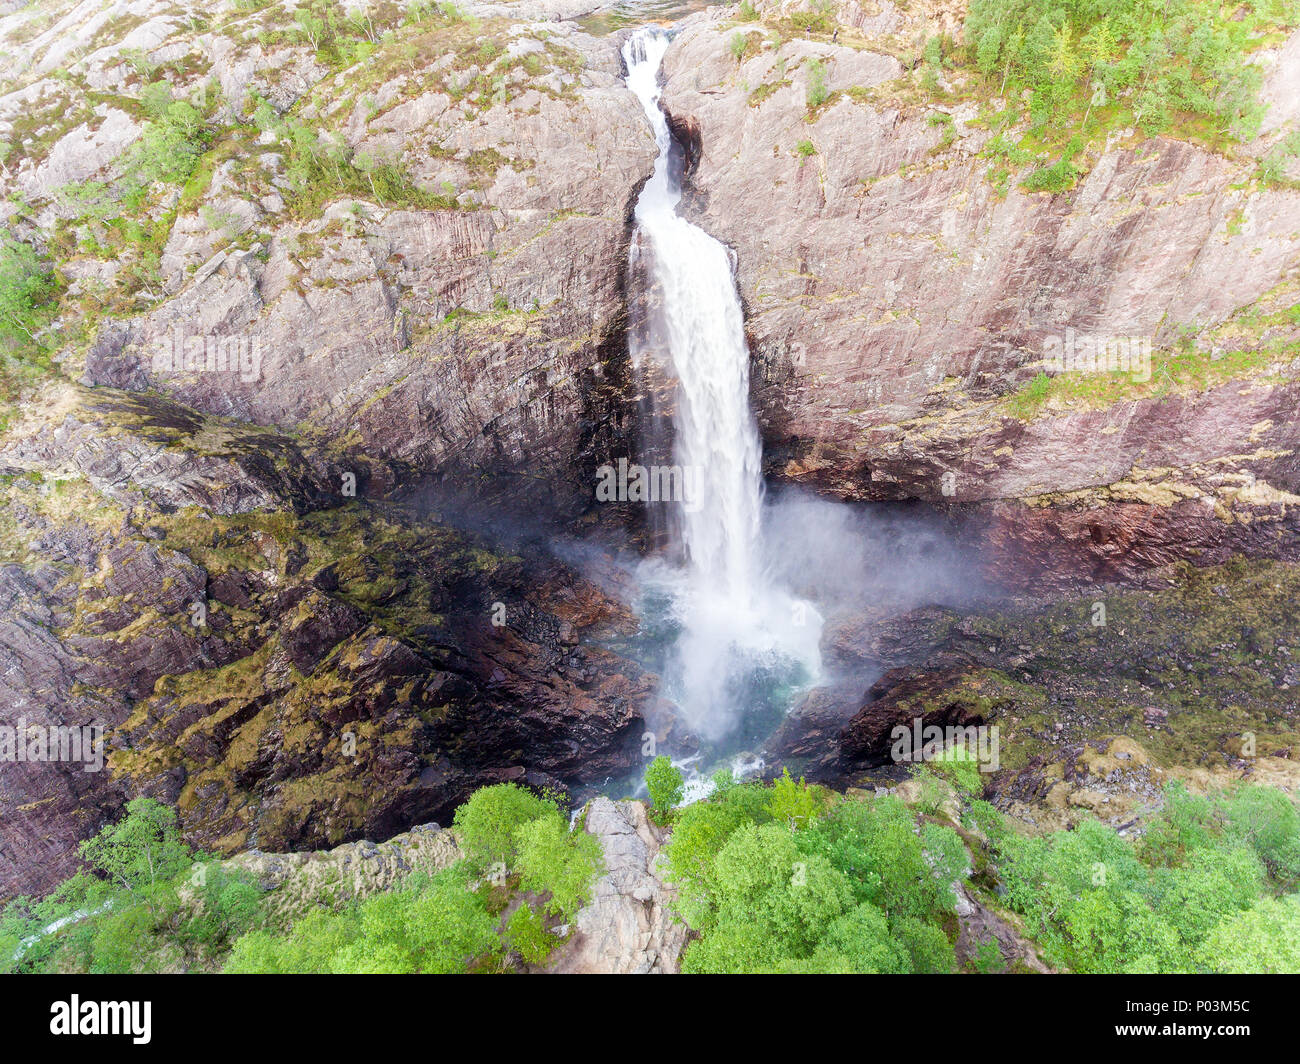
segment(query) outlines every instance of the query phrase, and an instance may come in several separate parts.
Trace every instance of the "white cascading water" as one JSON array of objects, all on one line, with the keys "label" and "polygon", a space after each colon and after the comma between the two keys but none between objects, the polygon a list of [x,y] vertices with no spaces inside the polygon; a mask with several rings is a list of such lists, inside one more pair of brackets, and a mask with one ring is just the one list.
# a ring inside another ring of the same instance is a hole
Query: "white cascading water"
[{"label": "white cascading water", "polygon": [[634,207],[639,241],[649,241],[660,302],[651,330],[657,343],[669,352],[678,387],[673,417],[675,462],[695,492],[678,506],[675,524],[686,560],[685,583],[674,590],[681,631],[666,683],[692,729],[703,739],[716,742],[732,731],[747,707],[737,703],[746,672],[765,667],[798,667],[809,681],[820,672],[820,617],[810,605],[771,585],[761,560],[763,486],[760,436],[749,403],[749,355],[729,249],[676,213],[682,192],[670,165],[671,131],[659,103],[658,69],[671,37],[650,27],[636,31],[623,47],[628,87],[640,99],[659,146],[656,164]]}]

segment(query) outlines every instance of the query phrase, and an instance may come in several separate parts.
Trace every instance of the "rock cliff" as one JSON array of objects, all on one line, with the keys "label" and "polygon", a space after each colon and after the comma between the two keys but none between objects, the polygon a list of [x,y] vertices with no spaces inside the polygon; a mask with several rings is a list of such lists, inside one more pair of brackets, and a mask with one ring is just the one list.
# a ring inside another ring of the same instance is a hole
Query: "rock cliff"
[{"label": "rock cliff", "polygon": [[[0,219],[41,261],[56,310],[31,336],[34,353],[0,362],[0,701],[31,726],[98,723],[108,730],[108,772],[65,765],[0,763],[0,896],[46,889],[76,867],[76,846],[138,792],[175,802],[191,841],[221,851],[318,849],[444,817],[477,785],[504,779],[580,787],[633,771],[643,733],[663,719],[656,679],[623,653],[637,627],[610,575],[560,558],[527,530],[623,522],[626,512],[591,506],[595,467],[636,451],[646,435],[626,346],[629,211],[656,151],[642,113],[620,81],[619,37],[588,34],[575,19],[601,6],[590,0],[525,0],[446,7],[357,2],[354,15],[324,21],[280,2],[65,1],[0,8]],[[1064,588],[1146,580],[1175,562],[1300,556],[1299,195],[1293,181],[1263,181],[1259,163],[1300,115],[1300,35],[1257,54],[1271,108],[1257,139],[1226,148],[1121,129],[1067,192],[1029,192],[990,166],[990,99],[958,69],[928,88],[917,66],[927,34],[960,34],[962,4],[846,2],[831,21],[807,20],[808,4],[760,2],[754,21],[721,6],[688,19],[667,53],[664,98],[688,161],[685,213],[735,250],[769,477],[850,501],[921,500],[961,519],[997,582],[1041,596]],[[1156,639],[1131,677],[1098,683],[1128,651],[1108,645],[1071,672],[1065,650],[1024,633],[1074,602],[983,622],[931,612],[905,618],[831,617],[828,655],[888,679],[816,691],[777,742],[780,757],[846,781],[876,766],[883,728],[920,704],[952,721],[1001,718],[1051,755],[1017,764],[1009,802],[1077,777],[1099,729],[1165,710],[1172,758],[1202,739],[1194,695],[1170,697]],[[612,870],[562,962],[574,970],[670,968],[682,942],[664,922],[653,828],[623,803],[593,805]],[[1281,761],[1292,737],[1291,674],[1285,632],[1262,644],[1246,710]],[[1050,343],[1076,337],[1149,342],[1149,373],[1042,376]],[[1224,692],[1239,682],[1220,610],[1213,641],[1178,643],[1184,671]],[[514,518],[510,538],[467,531],[481,505]],[[1209,721],[1216,770],[1232,759],[1229,724]],[[1004,683],[1019,658],[1027,691]],[[1186,603],[1157,603],[1161,623]]]},{"label": "rock cliff", "polygon": [[[1295,555],[1300,464],[1296,454],[1300,192],[1256,179],[1260,158],[1300,114],[1295,85],[1300,34],[1260,56],[1269,115],[1257,140],[1221,150],[1128,129],[1112,135],[1075,188],[1055,195],[992,179],[989,114],[1000,106],[967,71],[947,71],[939,88],[921,87],[921,41],[953,25],[951,10],[881,3],[841,5],[835,25],[791,24],[804,3],[760,3],[758,21],[738,21],[735,9],[716,8],[688,19],[665,59],[664,101],[690,151],[688,216],[735,249],[754,361],[753,395],[764,430],[768,473],[848,499],[921,499],[949,507],[973,503],[985,521],[991,568],[1005,581],[1122,579],[1183,556],[1222,561],[1230,552]],[[1052,344],[1074,338],[1141,338],[1152,345],[1149,371],[1075,385],[1071,373],[1030,388]],[[815,76],[823,99],[808,95]]]}]

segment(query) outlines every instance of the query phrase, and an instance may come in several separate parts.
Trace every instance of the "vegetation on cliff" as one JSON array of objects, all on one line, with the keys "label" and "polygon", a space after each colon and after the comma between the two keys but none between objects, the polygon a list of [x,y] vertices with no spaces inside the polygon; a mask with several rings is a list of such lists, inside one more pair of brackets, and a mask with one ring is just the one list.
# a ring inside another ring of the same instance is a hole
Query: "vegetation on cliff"
[{"label": "vegetation on cliff", "polygon": [[138,798],[129,803],[124,818],[80,845],[85,869],[70,877],[44,899],[19,898],[9,904],[0,916],[0,972],[81,971],[95,973],[202,969],[227,952],[235,938],[259,921],[260,890],[249,876],[189,847],[181,836],[175,811],[150,798]]},{"label": "vegetation on cliff", "polygon": [[1148,136],[1173,133],[1217,147],[1253,139],[1265,112],[1257,97],[1262,72],[1248,61],[1251,52],[1279,38],[1279,31],[1295,24],[1300,13],[1284,0],[1265,0],[1228,9],[1212,0],[1177,0],[1171,3],[1142,0],[1070,0],[972,0],[965,25],[966,56],[1002,97],[1026,100],[1025,114],[1017,101],[995,119],[995,128],[1006,129],[1027,118],[1027,130],[1019,137],[998,136],[986,150],[991,158],[1014,161],[1035,157],[1042,148],[1059,155],[1027,176],[1023,184],[1031,191],[1059,191],[1073,185],[1079,173],[1074,158],[1114,130],[1135,126]]},{"label": "vegetation on cliff", "polygon": [[590,899],[592,883],[604,867],[598,840],[580,829],[572,830],[554,798],[537,796],[512,783],[481,788],[458,810],[454,830],[466,857],[439,871],[415,870],[388,890],[331,905],[324,891],[310,912],[287,921],[276,897],[245,869],[192,850],[181,838],[175,811],[150,798],[130,802],[124,818],[81,845],[85,867],[43,899],[17,898],[0,915],[0,971],[172,972],[189,971],[355,973],[438,973],[506,970],[516,957],[531,965],[543,962],[562,939],[556,932]]},{"label": "vegetation on cliff", "polygon": [[[915,785],[896,794],[836,793],[784,775],[772,784],[737,783],[723,771],[710,798],[664,814],[672,823],[663,871],[678,891],[673,907],[694,933],[680,964],[683,972],[888,973],[1024,970],[1095,972],[1300,972],[1300,808],[1283,791],[1249,784],[1201,796],[1171,782],[1162,807],[1134,840],[1095,820],[1044,835],[1027,835],[980,797],[980,772],[955,749],[918,769]],[[270,889],[242,867],[193,852],[181,839],[173,811],[149,798],[135,799],[122,820],[81,846],[86,867],[41,901],[18,899],[0,918],[0,965],[6,971],[224,971],[242,973],[405,973],[502,972],[545,964],[587,903],[604,865],[599,842],[578,823],[571,828],[556,799],[502,783],[478,790],[457,812],[454,829],[463,857],[441,870],[415,869],[371,896],[332,901],[324,893],[306,911],[287,918]],[[660,764],[658,790],[677,786]]]},{"label": "vegetation on cliff", "polygon": [[[769,788],[753,784],[721,788],[712,799],[680,810],[666,852],[679,912],[699,937],[686,949],[683,972],[830,972],[893,973],[953,971],[961,928],[958,910],[1006,910],[1046,962],[1062,970],[1085,972],[1300,972],[1300,814],[1293,799],[1277,789],[1248,785],[1210,796],[1194,796],[1177,782],[1166,787],[1164,807],[1135,843],[1097,820],[1037,837],[1023,834],[980,797],[980,775],[971,760],[952,758],[922,767],[913,808],[894,795],[840,795],[784,777]],[[967,946],[967,970],[998,971],[1007,966],[1000,946],[991,939]]]}]

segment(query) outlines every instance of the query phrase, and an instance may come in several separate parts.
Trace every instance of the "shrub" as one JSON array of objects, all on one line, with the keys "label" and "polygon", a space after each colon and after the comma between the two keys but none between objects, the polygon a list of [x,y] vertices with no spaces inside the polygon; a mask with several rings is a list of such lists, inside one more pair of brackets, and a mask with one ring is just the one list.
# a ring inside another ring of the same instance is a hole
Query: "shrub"
[{"label": "shrub", "polygon": [[278,973],[392,974],[415,973],[445,974],[465,971],[471,963],[493,958],[501,951],[496,926],[480,897],[469,890],[466,869],[454,866],[426,879],[414,882],[399,890],[374,895],[337,913],[315,911],[298,921],[289,934],[249,933],[236,942],[224,970],[233,973],[273,974]]},{"label": "shrub", "polygon": [[530,822],[547,817],[563,818],[558,806],[554,801],[542,798],[513,783],[504,783],[478,789],[456,812],[453,819],[453,827],[459,844],[472,868],[480,872],[499,862],[511,867],[518,851],[516,831]]},{"label": "shrub", "polygon": [[193,105],[184,101],[174,101],[166,106],[159,118],[147,124],[141,138],[132,150],[129,159],[129,167],[138,180],[146,184],[155,181],[170,183],[183,182],[194,170],[200,156],[206,148],[209,135],[202,125],[202,117]]},{"label": "shrub", "polygon": [[1210,932],[1199,952],[1200,963],[1210,971],[1224,973],[1300,973],[1300,895],[1291,895],[1283,898],[1261,898],[1247,911],[1229,915]]},{"label": "shrub", "polygon": [[0,357],[37,346],[36,334],[46,323],[51,315],[51,303],[57,292],[54,274],[32,247],[5,234],[0,240]]},{"label": "shrub", "polygon": [[516,832],[520,881],[523,889],[547,896],[543,906],[546,912],[571,917],[590,900],[593,881],[604,869],[603,854],[598,839],[583,831],[571,832],[562,817],[546,816],[520,827]]},{"label": "shrub", "polygon": [[718,901],[716,877],[714,870],[717,856],[733,832],[743,824],[752,822],[742,809],[732,803],[700,802],[683,809],[674,827],[670,843],[665,849],[668,880],[673,883],[678,893],[676,909],[694,930],[704,930],[713,925]]},{"label": "shrub", "polygon": [[[1228,8],[1210,0],[1114,0],[1103,5],[1084,0],[970,0],[964,31],[967,57],[1001,94],[1013,98],[1028,91],[1032,134],[1085,132],[1094,109],[1113,105],[1110,126],[1139,125],[1147,135],[1157,135],[1179,120],[1190,134],[1246,141],[1254,137],[1264,110],[1255,95],[1261,80],[1260,68],[1248,58],[1264,30],[1275,24],[1294,26],[1300,17],[1294,6],[1267,12],[1261,6]],[[1036,171],[1030,190],[1060,191],[1074,183],[1072,167],[1057,163]],[[935,68],[927,41],[926,74]],[[1094,136],[1106,131],[1094,123]]]},{"label": "shrub", "polygon": [[506,922],[505,939],[508,946],[517,952],[526,963],[535,965],[543,963],[551,954],[558,943],[557,938],[546,930],[544,916],[526,903],[515,910]]},{"label": "shrub", "polygon": [[660,755],[651,762],[646,771],[645,780],[653,808],[660,812],[666,812],[676,806],[681,800],[684,790],[684,781],[680,770],[675,767],[667,756]]},{"label": "shrub", "polygon": [[814,110],[826,102],[830,94],[827,84],[827,67],[822,61],[814,59],[808,61],[808,78],[806,94],[807,106],[809,110]]},{"label": "shrub", "polygon": [[[756,824],[747,814],[748,803],[733,799],[753,785],[736,786],[722,800],[699,803],[684,810],[666,847],[668,877],[679,891],[674,907],[701,937],[686,950],[684,972],[861,972],[952,971],[954,951],[937,919],[953,907],[947,882],[965,873],[965,851],[954,831],[925,824],[918,839],[916,818],[896,799],[841,801],[827,811],[816,792],[786,775],[768,790],[767,807],[778,815],[774,823]],[[787,825],[805,816],[809,826],[794,832]]]},{"label": "shrub", "polygon": [[1045,192],[1054,194],[1066,191],[1074,185],[1079,175],[1077,170],[1067,158],[1062,158],[1051,165],[1039,168],[1031,173],[1021,182],[1021,186],[1031,192]]},{"label": "shrub", "polygon": [[1300,880],[1300,815],[1294,802],[1283,792],[1273,788],[1244,784],[1218,803],[1227,837],[1253,849],[1273,877],[1283,885],[1290,886]]},{"label": "shrub", "polygon": [[792,779],[787,768],[783,768],[782,776],[774,781],[768,808],[773,820],[792,829],[808,827],[816,817],[821,804],[817,796],[801,777],[797,783]]}]

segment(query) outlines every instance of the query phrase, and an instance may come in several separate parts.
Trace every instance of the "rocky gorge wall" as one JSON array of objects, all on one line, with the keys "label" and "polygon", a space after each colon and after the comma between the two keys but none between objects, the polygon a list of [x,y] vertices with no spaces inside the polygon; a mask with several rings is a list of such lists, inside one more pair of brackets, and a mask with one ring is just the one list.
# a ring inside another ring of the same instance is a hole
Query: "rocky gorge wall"
[{"label": "rocky gorge wall", "polygon": [[[109,772],[89,775],[76,766],[0,764],[0,895],[47,889],[76,866],[75,847],[138,792],[175,802],[191,841],[223,852],[320,848],[445,816],[475,786],[502,779],[588,784],[634,771],[642,734],[665,719],[653,676],[609,646],[636,630],[615,572],[592,573],[525,539],[509,545],[455,526],[433,505],[404,505],[428,482],[533,521],[582,530],[593,518],[594,467],[637,451],[639,394],[626,357],[628,212],[655,152],[637,101],[622,87],[617,37],[593,37],[573,21],[590,2],[480,3],[414,23],[381,2],[329,44],[294,26],[293,5],[85,2],[19,7],[0,16],[0,138],[10,144],[0,180],[5,227],[53,262],[61,285],[50,370],[7,402],[1,445],[0,696],[32,725],[99,722],[109,729]],[[910,68],[920,32],[959,28],[961,11],[901,9],[843,4],[834,33],[791,33],[773,4],[752,24],[721,7],[687,20],[667,54],[664,99],[687,150],[687,215],[736,251],[769,478],[847,500],[922,500],[962,517],[976,532],[992,577],[1031,590],[1140,579],[1175,560],[1295,555],[1300,478],[1295,347],[1297,192],[1252,182],[1253,165],[1297,111],[1298,37],[1264,56],[1271,112],[1260,140],[1230,156],[1170,138],[1116,140],[1070,193],[998,192],[979,153],[989,135],[971,101],[918,99]],[[1198,378],[1167,374],[1120,394],[1024,402],[1049,335],[1151,335],[1157,371],[1181,353],[1180,327],[1194,325]],[[202,149],[187,176],[126,189],[161,120],[147,95],[162,80],[173,99],[204,99]],[[791,736],[785,754],[830,759],[872,751],[873,723],[858,689],[834,705],[816,751]],[[185,360],[191,340],[233,341],[256,360],[218,372]],[[988,669],[999,662],[958,639],[926,664],[940,671]],[[881,632],[837,629],[851,653],[884,667],[905,663],[867,652]],[[834,98],[810,111],[806,85],[812,58],[825,62]],[[728,43],[737,32],[754,38],[737,61]],[[925,686],[893,692],[907,709]],[[612,919],[639,935],[639,915]]]},{"label": "rocky gorge wall", "polygon": [[[505,778],[556,786],[630,772],[655,704],[653,676],[598,644],[633,623],[618,598],[535,546],[504,546],[449,527],[423,496],[412,508],[374,504],[438,482],[546,525],[589,507],[591,469],[631,447],[622,290],[629,206],[655,150],[635,100],[622,90],[616,42],[590,37],[562,18],[591,4],[487,4],[445,11],[363,3],[356,21],[299,24],[290,5],[126,2],[23,6],[1,15],[0,134],[9,146],[3,173],[5,227],[55,263],[61,297],[50,376],[24,388],[5,416],[0,466],[4,495],[3,678],[6,713],[34,728],[95,724],[107,730],[107,772],[85,773],[79,764],[0,764],[0,895],[45,891],[77,867],[76,846],[139,792],[175,803],[191,842],[221,852],[315,848],[365,836],[382,838],[453,809],[475,786]],[[162,93],[201,114],[200,133],[152,102]],[[136,181],[161,158],[189,178]]]},{"label": "rocky gorge wall", "polygon": [[[1233,552],[1294,556],[1299,479],[1295,320],[1282,313],[1300,293],[1300,192],[1255,180],[1258,161],[1297,117],[1300,35],[1260,56],[1268,111],[1260,137],[1225,154],[1176,139],[1117,130],[1072,191],[1039,194],[989,179],[989,102],[968,70],[945,71],[933,91],[920,87],[920,42],[944,29],[960,32],[947,8],[881,3],[842,5],[824,32],[800,32],[790,21],[806,4],[761,2],[755,22],[720,7],[687,19],[665,60],[664,103],[691,149],[686,215],[735,249],[755,368],[753,392],[765,438],[768,475],[853,500],[920,499],[950,507],[978,505],[993,572],[1009,584],[1051,575],[1074,583],[1129,578],[1183,556],[1219,562]],[[1147,338],[1153,347],[1150,380],[1034,406],[1016,400],[1039,372],[1050,341],[1064,342],[1070,330],[1081,338]],[[808,103],[814,69],[824,80],[825,102]],[[1230,352],[1273,352],[1236,369]],[[1178,370],[1177,358],[1204,366],[1193,382]]]}]

